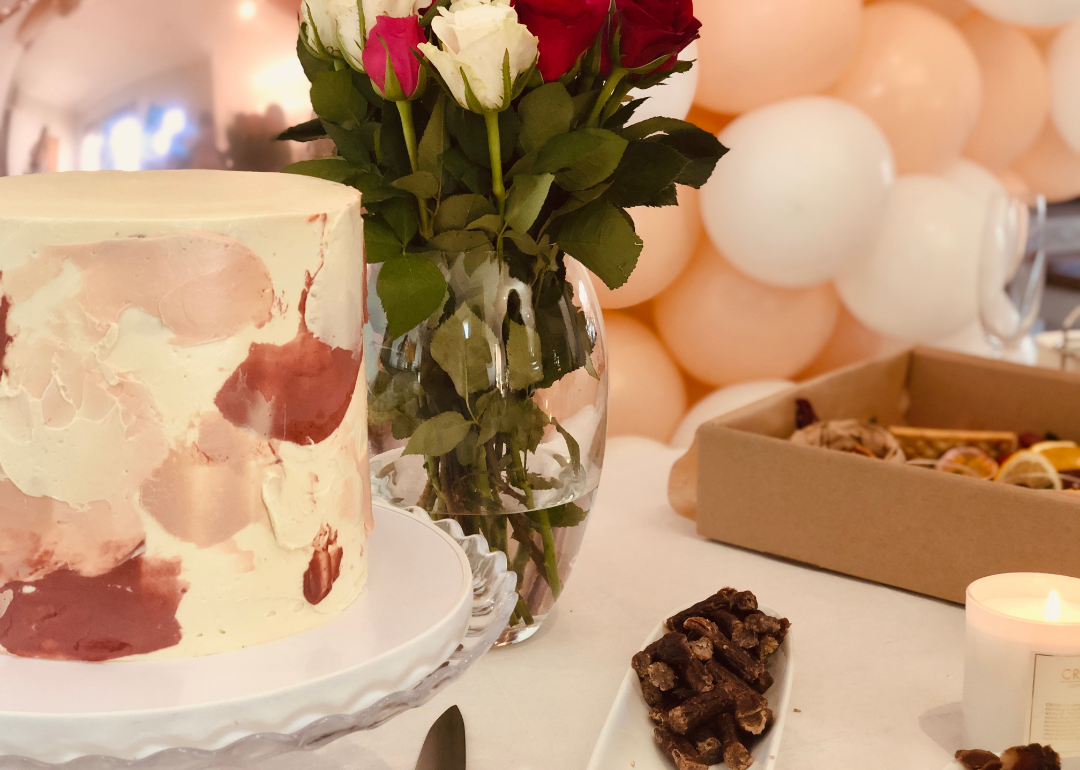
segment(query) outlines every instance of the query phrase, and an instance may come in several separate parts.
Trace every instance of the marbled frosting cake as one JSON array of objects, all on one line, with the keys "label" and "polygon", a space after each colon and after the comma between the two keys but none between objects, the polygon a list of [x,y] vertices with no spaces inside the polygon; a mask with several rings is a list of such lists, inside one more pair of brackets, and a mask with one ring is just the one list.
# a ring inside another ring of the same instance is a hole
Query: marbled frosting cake
[{"label": "marbled frosting cake", "polygon": [[366,399],[362,367],[364,288],[360,202],[356,191],[321,180],[285,175],[179,171],[70,173],[0,179],[0,652],[29,657],[84,660],[196,656],[263,643],[316,626],[342,612],[359,596],[366,579],[365,545],[372,526],[366,454]]}]

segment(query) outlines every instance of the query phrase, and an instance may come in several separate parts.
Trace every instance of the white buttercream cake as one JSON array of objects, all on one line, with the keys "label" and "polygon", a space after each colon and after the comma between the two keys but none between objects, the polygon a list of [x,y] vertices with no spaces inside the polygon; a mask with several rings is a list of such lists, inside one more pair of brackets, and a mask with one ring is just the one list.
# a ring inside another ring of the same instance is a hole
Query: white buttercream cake
[{"label": "white buttercream cake", "polygon": [[367,464],[366,393],[363,371],[364,273],[360,200],[357,191],[330,182],[292,175],[204,171],[69,173],[0,178],[0,652],[29,657],[93,661],[196,656],[259,644],[314,627],[343,612],[361,593],[366,580],[366,547],[372,524]]}]

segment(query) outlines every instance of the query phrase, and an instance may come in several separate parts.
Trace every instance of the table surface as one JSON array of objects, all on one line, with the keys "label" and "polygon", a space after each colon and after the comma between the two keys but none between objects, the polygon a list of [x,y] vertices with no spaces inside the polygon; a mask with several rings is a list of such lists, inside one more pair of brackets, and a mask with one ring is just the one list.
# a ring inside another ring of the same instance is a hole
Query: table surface
[{"label": "table surface", "polygon": [[792,703],[776,767],[780,770],[873,767],[877,770],[941,770],[960,746],[964,619],[961,607],[714,543],[697,536],[693,523],[678,516],[666,502],[667,475],[679,452],[645,439],[610,440],[601,490],[578,561],[555,613],[533,639],[514,647],[492,651],[452,687],[424,707],[405,714],[374,731],[349,736],[312,753],[296,754],[258,763],[259,770],[412,770],[428,727],[450,704],[460,706],[467,726],[469,770],[584,770],[632,655],[659,620],[727,585],[748,589],[791,619],[796,647]]}]

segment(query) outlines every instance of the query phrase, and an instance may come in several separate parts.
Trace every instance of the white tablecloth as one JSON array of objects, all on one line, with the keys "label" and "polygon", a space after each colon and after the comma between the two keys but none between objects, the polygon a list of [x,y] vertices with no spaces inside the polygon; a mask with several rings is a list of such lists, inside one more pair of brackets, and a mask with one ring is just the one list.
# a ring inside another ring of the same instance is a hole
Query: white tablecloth
[{"label": "white tablecloth", "polygon": [[777,764],[778,770],[832,770],[852,768],[941,770],[960,744],[964,618],[960,607],[785,562],[701,539],[692,524],[676,515],[665,502],[668,469],[679,453],[643,439],[611,440],[600,494],[578,562],[553,617],[535,638],[515,647],[493,651],[452,687],[423,708],[405,714],[374,731],[349,736],[314,753],[291,755],[257,765],[262,770],[412,770],[428,726],[452,703],[460,706],[467,726],[469,770],[584,770],[632,655],[657,621],[726,585],[749,589],[792,620],[795,675],[792,702]]}]

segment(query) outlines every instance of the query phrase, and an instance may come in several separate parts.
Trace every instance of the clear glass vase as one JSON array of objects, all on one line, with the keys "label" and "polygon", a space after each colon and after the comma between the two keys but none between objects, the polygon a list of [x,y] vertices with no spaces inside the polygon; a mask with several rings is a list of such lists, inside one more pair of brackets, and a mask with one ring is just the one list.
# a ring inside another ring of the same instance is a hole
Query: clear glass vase
[{"label": "clear glass vase", "polygon": [[398,506],[420,506],[436,520],[451,518],[468,534],[483,534],[492,548],[506,553],[510,569],[517,574],[519,601],[500,644],[520,642],[536,633],[565,586],[580,547],[599,483],[605,448],[607,413],[607,372],[602,317],[588,271],[571,258],[560,255],[552,268],[532,275],[530,284],[519,279],[493,254],[470,253],[445,264],[449,288],[443,309],[401,337],[386,338],[386,319],[376,290],[380,265],[368,266],[369,312],[367,370],[369,393],[369,441],[373,493]]}]

